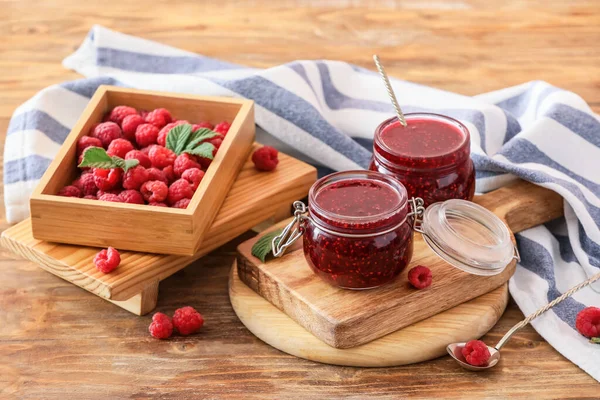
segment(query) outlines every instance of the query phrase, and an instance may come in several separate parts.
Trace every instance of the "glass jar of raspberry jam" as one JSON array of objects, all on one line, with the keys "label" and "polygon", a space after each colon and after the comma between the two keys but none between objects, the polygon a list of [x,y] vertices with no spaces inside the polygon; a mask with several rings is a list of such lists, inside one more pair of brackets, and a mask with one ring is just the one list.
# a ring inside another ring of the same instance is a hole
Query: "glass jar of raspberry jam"
[{"label": "glass jar of raspberry jam", "polygon": [[410,262],[413,251],[413,231],[419,232],[431,250],[452,266],[474,275],[493,275],[501,273],[514,258],[518,259],[518,253],[513,245],[511,233],[503,222],[492,212],[470,201],[454,199],[436,203],[426,209],[421,198],[408,198],[405,187],[395,178],[373,171],[348,171],[331,174],[314,183],[309,192],[308,207],[300,201],[294,203],[294,218],[272,242],[273,255],[280,258],[296,240],[303,236],[303,252],[309,267],[326,282],[345,289],[366,289],[378,287],[393,281]]},{"label": "glass jar of raspberry jam", "polygon": [[405,186],[409,197],[418,197],[423,199],[426,207],[433,203],[450,199],[473,200],[475,188],[475,174],[473,164],[470,158],[470,134],[466,127],[457,120],[441,115],[429,113],[410,113],[405,115],[407,124],[405,128],[396,117],[390,118],[379,125],[375,132],[373,150],[373,157],[369,169],[394,176]]}]

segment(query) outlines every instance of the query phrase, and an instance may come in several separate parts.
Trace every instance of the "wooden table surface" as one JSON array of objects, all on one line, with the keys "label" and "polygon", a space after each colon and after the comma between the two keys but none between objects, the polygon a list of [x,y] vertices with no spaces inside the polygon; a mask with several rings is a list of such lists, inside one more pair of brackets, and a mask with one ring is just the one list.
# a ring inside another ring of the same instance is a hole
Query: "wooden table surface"
[{"label": "wooden table surface", "polygon": [[[13,110],[43,87],[74,78],[78,75],[61,67],[61,60],[76,48],[94,23],[128,33],[237,63],[264,68],[297,59],[325,58],[343,60],[371,68],[371,53],[379,52],[390,74],[416,82],[471,95],[533,80],[543,80],[578,93],[600,113],[600,2],[596,0],[508,0],[398,1],[320,0],[193,1],[146,1],[4,0],[0,2],[0,133],[4,135]],[[501,365],[488,373],[474,374],[459,369],[447,356],[428,363],[396,368],[366,369],[320,365],[284,354],[254,338],[235,317],[227,297],[227,275],[238,239],[162,283],[158,310],[170,313],[179,306],[194,305],[206,316],[206,326],[200,335],[166,341],[153,340],[146,331],[151,317],[136,317],[2,250],[0,257],[0,398],[169,398],[320,398],[381,396],[387,398],[447,397],[600,398],[600,385],[553,349],[530,326],[518,333],[504,349]],[[524,316],[512,302],[502,319],[483,340],[492,343]]]}]

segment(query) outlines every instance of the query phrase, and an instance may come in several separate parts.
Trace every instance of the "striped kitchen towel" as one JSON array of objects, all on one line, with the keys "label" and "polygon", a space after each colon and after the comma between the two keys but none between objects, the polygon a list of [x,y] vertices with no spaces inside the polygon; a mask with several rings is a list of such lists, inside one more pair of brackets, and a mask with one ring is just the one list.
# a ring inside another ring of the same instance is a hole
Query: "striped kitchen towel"
[{"label": "striped kitchen towel", "polygon": [[[64,60],[64,66],[85,75],[85,79],[60,84],[44,89],[16,110],[9,126],[5,147],[4,176],[7,219],[14,223],[28,217],[28,197],[99,84],[108,84],[163,91],[250,98],[255,101],[259,140],[317,165],[321,173],[367,167],[371,154],[372,138],[375,127],[393,113],[380,79],[376,73],[343,62],[327,61],[299,61],[263,70],[231,64],[95,26],[77,51]],[[519,233],[518,243],[522,259],[510,284],[510,292],[525,315],[555,298],[575,284],[600,271],[600,119],[578,95],[541,82],[533,82],[473,97],[468,97],[394,79],[392,83],[406,112],[431,111],[456,117],[470,129],[472,140],[472,155],[477,171],[477,192],[485,192],[497,188],[519,177],[557,192],[564,198],[565,218]],[[600,284],[582,290],[532,323],[535,329],[562,354],[600,381],[600,345],[591,344],[574,329],[576,314],[586,306],[600,306]]]}]

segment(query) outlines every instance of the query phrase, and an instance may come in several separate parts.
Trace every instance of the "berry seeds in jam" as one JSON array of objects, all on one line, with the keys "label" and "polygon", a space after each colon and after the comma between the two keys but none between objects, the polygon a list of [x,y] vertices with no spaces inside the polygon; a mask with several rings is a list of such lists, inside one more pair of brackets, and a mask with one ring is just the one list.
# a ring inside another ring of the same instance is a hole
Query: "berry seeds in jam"
[{"label": "berry seeds in jam", "polygon": [[329,283],[343,288],[356,289],[365,289],[377,287],[394,280],[407,265],[412,255],[413,240],[412,219],[407,217],[408,204],[405,189],[397,180],[375,172],[365,171],[350,171],[330,175],[316,182],[311,189],[309,196],[309,218],[305,226],[304,241],[304,253],[309,264],[315,273]]},{"label": "berry seeds in jam", "polygon": [[474,168],[470,156],[470,136],[466,127],[452,118],[434,114],[418,113],[416,114],[406,114],[407,127],[402,126],[396,117],[382,123],[375,131],[374,154],[370,169],[395,176],[405,185],[409,197],[422,197],[426,205],[455,198],[459,199],[472,200],[474,194],[475,184]]}]

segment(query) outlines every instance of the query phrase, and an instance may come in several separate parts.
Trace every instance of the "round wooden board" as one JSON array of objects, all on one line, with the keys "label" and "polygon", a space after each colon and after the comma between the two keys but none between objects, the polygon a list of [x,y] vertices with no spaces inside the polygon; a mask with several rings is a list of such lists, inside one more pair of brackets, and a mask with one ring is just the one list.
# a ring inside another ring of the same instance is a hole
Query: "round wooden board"
[{"label": "round wooden board", "polygon": [[462,342],[481,337],[495,325],[505,310],[508,300],[508,288],[506,284],[489,293],[398,331],[366,344],[347,349],[339,349],[331,347],[318,339],[273,305],[252,290],[239,279],[237,272],[237,263],[234,262],[229,281],[229,294],[231,303],[237,315],[244,325],[257,337],[268,344],[286,353],[302,358],[328,364],[363,367],[378,367],[397,366],[425,361],[444,355],[446,345],[455,342]]}]

